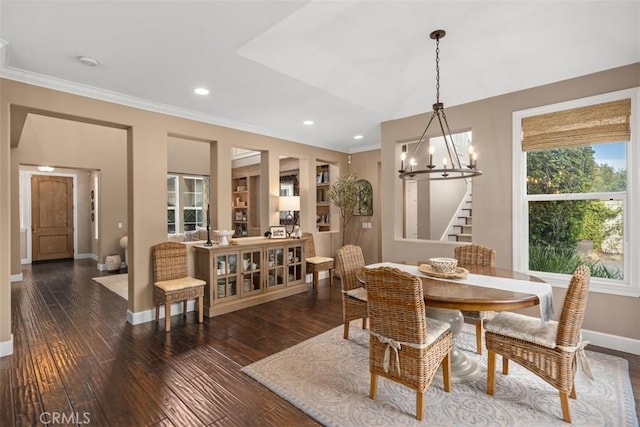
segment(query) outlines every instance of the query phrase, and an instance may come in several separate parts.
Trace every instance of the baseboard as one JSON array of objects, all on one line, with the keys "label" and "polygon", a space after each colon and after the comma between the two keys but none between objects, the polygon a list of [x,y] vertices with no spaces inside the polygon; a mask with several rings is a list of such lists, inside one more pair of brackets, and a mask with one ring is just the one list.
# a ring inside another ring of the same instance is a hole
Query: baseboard
[{"label": "baseboard", "polygon": [[21,273],[17,274],[15,274],[10,276],[10,282],[18,282],[23,280],[23,274]]},{"label": "baseboard", "polygon": [[[106,271],[108,270],[106,264],[97,263],[97,269],[101,271]],[[120,270],[127,268],[127,264],[125,262],[121,262],[120,266]]]},{"label": "baseboard", "polygon": [[74,259],[92,259],[97,260],[97,256],[91,253],[84,253],[80,254],[76,254],[74,257]]},{"label": "baseboard", "polygon": [[586,341],[590,341],[593,345],[610,349],[638,355],[640,355],[640,340],[625,337],[617,336],[595,331],[585,330],[583,328],[582,333],[583,339]]},{"label": "baseboard", "polygon": [[[129,310],[127,310],[127,322],[133,325],[141,324],[146,322],[155,321],[155,308],[139,312],[132,312]],[[178,302],[171,305],[171,311],[172,315],[183,314],[183,306],[182,302]],[[191,300],[187,302],[187,312],[196,311],[196,300]],[[159,316],[163,320],[165,317],[165,311],[164,306],[161,306]]]},{"label": "baseboard", "polygon": [[11,336],[9,340],[8,341],[0,342],[0,357],[8,356],[12,354],[13,354],[13,334],[11,334]]}]

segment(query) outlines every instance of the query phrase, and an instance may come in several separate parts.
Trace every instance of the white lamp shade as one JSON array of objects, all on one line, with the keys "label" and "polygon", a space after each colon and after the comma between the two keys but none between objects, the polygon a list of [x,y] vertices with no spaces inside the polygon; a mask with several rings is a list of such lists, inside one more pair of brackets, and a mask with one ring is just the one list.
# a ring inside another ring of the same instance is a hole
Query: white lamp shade
[{"label": "white lamp shade", "polygon": [[300,211],[300,196],[279,196],[279,211]]}]

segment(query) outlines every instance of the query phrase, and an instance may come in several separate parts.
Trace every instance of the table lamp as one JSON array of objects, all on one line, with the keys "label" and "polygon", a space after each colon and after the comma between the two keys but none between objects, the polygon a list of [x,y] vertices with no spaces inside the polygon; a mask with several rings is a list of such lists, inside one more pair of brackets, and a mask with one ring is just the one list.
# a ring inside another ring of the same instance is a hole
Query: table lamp
[{"label": "table lamp", "polygon": [[279,196],[279,212],[287,212],[285,226],[286,231],[288,236],[291,236],[292,233],[296,224],[296,219],[295,212],[298,212],[300,209],[300,196]]}]

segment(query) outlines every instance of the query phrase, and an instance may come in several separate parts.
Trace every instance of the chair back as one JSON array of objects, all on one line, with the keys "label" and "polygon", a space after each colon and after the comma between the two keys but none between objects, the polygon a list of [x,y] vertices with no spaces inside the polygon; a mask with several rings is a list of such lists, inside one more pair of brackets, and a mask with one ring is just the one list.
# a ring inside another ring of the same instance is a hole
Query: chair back
[{"label": "chair back", "polygon": [[165,242],[152,246],[152,253],[153,275],[153,283],[158,282],[183,278],[188,276],[187,269],[187,249],[184,244],[176,242]]},{"label": "chair back", "polygon": [[556,344],[560,346],[566,346],[570,347],[578,344],[580,340],[580,333],[586,307],[590,278],[590,268],[582,264],[575,270],[565,296],[562,309],[558,323]]},{"label": "chair back", "polygon": [[365,275],[367,291],[368,311],[371,332],[396,341],[422,344],[426,342],[426,329],[425,306],[423,296],[423,288],[420,279],[416,276],[392,267],[379,267],[365,270]]},{"label": "chair back", "polygon": [[361,247],[353,245],[346,245],[338,249],[336,256],[338,263],[338,272],[339,270],[342,286],[342,290],[345,291],[363,286],[356,277],[356,273],[364,267],[365,263]]},{"label": "chair back", "polygon": [[314,257],[316,256],[314,240],[313,234],[308,232],[303,232],[302,238],[305,239],[305,257],[308,258]]},{"label": "chair back", "polygon": [[474,265],[491,267],[495,267],[496,261],[496,253],[495,249],[490,248],[480,245],[471,244],[473,245],[469,245],[459,246],[454,248],[454,258],[457,259],[459,264],[464,265]]}]

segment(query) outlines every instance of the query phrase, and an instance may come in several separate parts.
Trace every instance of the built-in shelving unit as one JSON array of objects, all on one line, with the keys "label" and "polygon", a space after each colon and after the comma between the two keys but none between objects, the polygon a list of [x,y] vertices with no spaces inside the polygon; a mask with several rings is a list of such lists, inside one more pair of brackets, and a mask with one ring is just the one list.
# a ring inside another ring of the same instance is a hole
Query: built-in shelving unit
[{"label": "built-in shelving unit", "polygon": [[232,225],[235,232],[234,237],[247,237],[249,234],[249,220],[250,208],[249,177],[240,177],[232,179]]},{"label": "built-in shelving unit", "polygon": [[316,225],[319,232],[331,230],[331,205],[330,198],[328,193],[330,188],[330,179],[329,164],[321,164],[316,166]]}]

